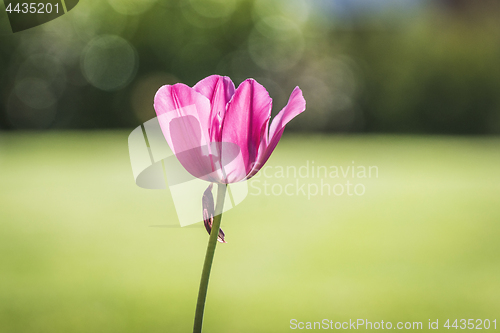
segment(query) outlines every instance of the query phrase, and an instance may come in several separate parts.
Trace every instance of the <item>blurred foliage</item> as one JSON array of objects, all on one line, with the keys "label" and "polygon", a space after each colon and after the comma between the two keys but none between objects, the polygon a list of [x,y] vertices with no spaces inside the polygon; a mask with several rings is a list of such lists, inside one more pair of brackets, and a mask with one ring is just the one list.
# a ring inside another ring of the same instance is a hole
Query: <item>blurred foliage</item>
[{"label": "blurred foliage", "polygon": [[390,35],[383,33],[376,35],[372,33],[359,33],[357,38],[352,39],[357,57],[365,60],[366,73],[364,92],[360,98],[360,105],[366,117],[367,129],[373,131],[387,131],[466,134],[477,133],[492,133],[500,131],[500,97],[498,93],[500,86],[500,29],[497,23],[484,17],[448,17],[434,13],[409,28]]},{"label": "blurred foliage", "polygon": [[154,94],[161,85],[181,82],[192,85],[202,78],[214,73],[230,76],[237,84],[251,76],[266,86],[274,100],[274,114],[284,106],[294,86],[302,87],[309,107],[299,122],[291,122],[290,129],[309,131],[403,132],[422,133],[483,134],[500,132],[500,25],[497,7],[487,5],[461,10],[451,7],[420,6],[397,11],[384,10],[370,15],[340,15],[320,1],[292,0],[184,0],[158,1],[111,0],[103,1],[90,0],[82,2],[72,11],[60,18],[39,27],[15,34],[9,32],[3,8],[0,17],[0,129],[90,128],[132,127],[155,116],[152,104]]}]

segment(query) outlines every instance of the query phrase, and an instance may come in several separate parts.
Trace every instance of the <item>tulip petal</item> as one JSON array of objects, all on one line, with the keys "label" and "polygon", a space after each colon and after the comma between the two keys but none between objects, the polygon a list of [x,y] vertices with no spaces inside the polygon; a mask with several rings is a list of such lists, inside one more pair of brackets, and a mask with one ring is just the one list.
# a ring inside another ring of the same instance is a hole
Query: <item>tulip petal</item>
[{"label": "tulip petal", "polygon": [[278,142],[282,134],[277,133],[283,130],[286,124],[306,109],[306,102],[304,98],[301,89],[296,86],[291,95],[287,104],[278,114],[273,120],[270,127],[269,136],[269,142],[271,146],[273,141],[277,138]]},{"label": "tulip petal", "polygon": [[[235,89],[234,84],[230,78],[217,75],[212,75],[198,82],[193,88],[195,90],[209,99],[211,108],[210,113],[210,119],[209,136],[211,142],[221,142],[221,124],[226,110],[227,104],[234,94]],[[217,168],[221,168],[220,162],[219,165],[213,166]]]},{"label": "tulip petal", "polygon": [[[204,193],[202,198],[203,218],[205,227],[209,235],[210,235],[213,223],[214,214],[215,210],[214,206],[214,200],[213,196],[212,191],[213,184],[211,183]],[[226,243],[225,239],[225,235],[221,228],[219,228],[218,241],[222,243]]]},{"label": "tulip petal", "polygon": [[200,178],[213,172],[214,170],[214,164],[210,155],[210,139],[208,131],[210,123],[210,103],[207,98],[193,89],[183,84],[178,84],[171,86],[167,85],[160,88],[155,96],[154,103],[154,107],[157,114],[159,123],[163,133],[171,149],[188,172],[194,176]]},{"label": "tulip petal", "polygon": [[227,103],[229,102],[234,94],[235,90],[234,84],[230,78],[217,75],[212,75],[198,82],[193,88],[195,90],[203,95],[209,99],[211,106],[211,119],[217,119],[216,114],[222,119],[224,115],[226,108]]},{"label": "tulip petal", "polygon": [[306,102],[299,87],[296,87],[293,91],[286,106],[278,113],[271,123],[269,131],[269,139],[263,142],[267,143],[265,149],[264,149],[263,145],[260,146],[258,159],[248,177],[246,178],[250,178],[258,172],[268,160],[278,143],[284,131],[286,124],[306,109]]},{"label": "tulip petal", "polygon": [[[257,159],[258,150],[264,134],[263,126],[270,118],[272,104],[272,100],[264,87],[252,79],[247,79],[237,88],[233,97],[229,103],[223,120],[221,142],[231,142],[236,144],[240,147],[242,156],[240,165],[226,172],[227,178],[227,182],[236,182],[244,179],[251,170],[253,165]],[[221,155],[224,156],[224,150]]]}]

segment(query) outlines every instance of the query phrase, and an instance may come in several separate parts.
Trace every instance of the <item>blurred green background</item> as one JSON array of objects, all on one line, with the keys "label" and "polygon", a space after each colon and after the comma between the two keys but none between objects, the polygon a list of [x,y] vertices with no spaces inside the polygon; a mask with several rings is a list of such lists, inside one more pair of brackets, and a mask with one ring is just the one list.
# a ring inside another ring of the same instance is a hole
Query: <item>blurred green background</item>
[{"label": "blurred green background", "polygon": [[[175,1],[83,0],[64,17],[13,35],[0,2],[0,332],[190,332],[208,236],[201,224],[180,229],[169,191],[144,190],[134,184],[126,139],[133,128],[154,117],[153,96],[161,85],[182,82],[191,85],[213,73],[230,76],[236,84],[251,76],[264,85],[274,100],[273,115],[284,106],[293,88],[299,84],[307,101],[307,111],[291,122],[268,165],[301,167],[308,162],[326,166],[378,166],[378,177],[326,179],[329,183],[361,182],[367,191],[361,196],[254,195],[253,189],[262,185],[263,175],[250,181],[250,194],[242,204],[224,214],[222,225],[229,243],[218,246],[208,295],[205,332],[290,332],[290,320],[307,321],[363,319],[395,322],[421,321],[425,331],[429,321],[439,319],[441,330],[446,319],[497,319],[500,312],[500,208],[500,138],[500,10],[496,1],[354,0],[179,0]],[[267,182],[283,186],[297,179],[271,177]],[[320,184],[321,178],[299,179],[305,184]]]},{"label": "blurred green background", "polygon": [[[255,187],[262,188],[263,175],[251,181],[250,194],[242,204],[224,214],[222,223],[228,243],[217,247],[207,302],[205,328],[207,332],[290,332],[289,320],[318,321],[327,318],[336,321],[363,319],[405,322],[454,319],[498,319],[500,290],[500,234],[498,200],[500,193],[499,156],[500,140],[401,136],[336,137],[324,136],[289,136],[282,141],[269,162],[269,166],[303,166],[308,159],[318,165],[376,165],[380,176],[369,179],[324,179],[331,184],[350,182],[364,184],[367,192],[362,196],[314,196],[309,201],[305,195],[255,196]],[[130,171],[126,142],[128,131],[97,133],[2,134],[0,193],[2,208],[0,212],[0,332],[187,332],[191,330],[198,285],[208,236],[201,224],[186,228],[156,227],[177,224],[177,216],[168,191],[146,190],[135,186]],[[296,183],[294,178],[266,179],[271,184]],[[302,184],[320,183],[319,178],[299,179]]]}]

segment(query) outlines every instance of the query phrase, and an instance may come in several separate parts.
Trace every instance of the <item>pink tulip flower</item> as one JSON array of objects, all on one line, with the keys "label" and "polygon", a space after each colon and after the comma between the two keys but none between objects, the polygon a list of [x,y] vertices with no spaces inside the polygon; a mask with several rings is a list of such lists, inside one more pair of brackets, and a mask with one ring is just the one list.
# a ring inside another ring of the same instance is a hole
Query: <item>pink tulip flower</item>
[{"label": "pink tulip flower", "polygon": [[[286,106],[282,109],[269,125],[271,115],[272,101],[266,89],[252,78],[242,82],[237,89],[229,77],[213,75],[200,81],[192,88],[184,84],[166,85],[160,88],[154,97],[154,106],[163,133],[171,149],[185,169],[193,176],[214,183],[225,184],[237,182],[251,178],[262,168],[279,142],[287,123],[305,110],[306,104],[301,91],[297,86],[293,91]],[[203,200],[205,225],[210,234],[211,225],[209,216],[213,213],[213,197],[206,192]],[[224,241],[223,234],[218,241]]]}]

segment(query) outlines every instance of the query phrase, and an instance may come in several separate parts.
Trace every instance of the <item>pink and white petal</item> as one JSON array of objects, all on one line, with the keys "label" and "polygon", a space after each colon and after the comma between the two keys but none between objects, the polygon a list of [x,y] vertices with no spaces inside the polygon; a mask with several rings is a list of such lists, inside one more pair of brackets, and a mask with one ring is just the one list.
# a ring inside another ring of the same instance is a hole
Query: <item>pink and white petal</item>
[{"label": "pink and white petal", "polygon": [[[242,156],[240,164],[237,169],[231,170],[231,181],[237,181],[244,179],[251,170],[257,158],[258,151],[263,135],[262,127],[270,117],[272,104],[272,100],[264,87],[252,79],[247,79],[237,88],[233,97],[229,103],[223,120],[221,142],[232,142],[239,146]],[[224,151],[222,151],[222,158],[224,158]]]},{"label": "pink and white petal", "polygon": [[246,178],[244,174],[246,167],[240,147],[235,144],[228,142],[224,142],[221,144],[223,155],[222,154],[221,167],[219,177],[223,180],[220,182],[228,184],[238,182]]},{"label": "pink and white petal", "polygon": [[200,81],[192,88],[203,95],[208,98],[211,104],[213,110],[215,109],[217,113],[219,113],[221,117],[223,116],[226,108],[226,104],[230,101],[235,91],[235,87],[233,82],[229,77],[216,75],[212,75]]},{"label": "pink and white petal", "polygon": [[258,159],[248,177],[249,179],[258,172],[268,160],[278,143],[284,131],[286,124],[306,109],[306,102],[299,87],[296,87],[293,91],[286,106],[276,115],[271,124],[269,131],[269,139],[265,148],[266,149],[259,150],[259,154]]},{"label": "pink and white petal", "polygon": [[[239,146],[230,142],[212,142],[211,145],[212,159],[214,162],[214,172],[209,176],[213,179],[212,182],[222,183],[226,183],[226,184],[239,181],[236,177],[241,169],[244,168],[244,164],[242,160],[242,155]],[[221,152],[225,152],[222,156]]]},{"label": "pink and white petal", "polygon": [[216,75],[212,75],[198,82],[193,88],[194,89],[209,99],[211,107],[210,117],[211,121],[211,125],[209,131],[211,141],[220,141],[220,126],[225,113],[227,104],[231,99],[235,91],[235,86],[231,79],[228,77]]},{"label": "pink and white petal", "polygon": [[178,84],[171,86],[169,85],[161,87],[155,95],[154,103],[154,107],[157,114],[159,123],[166,140],[172,150],[186,170],[196,177],[201,178],[213,172],[213,164],[211,161],[209,146],[210,140],[208,131],[210,118],[210,103],[207,98],[193,89],[183,84]]}]

